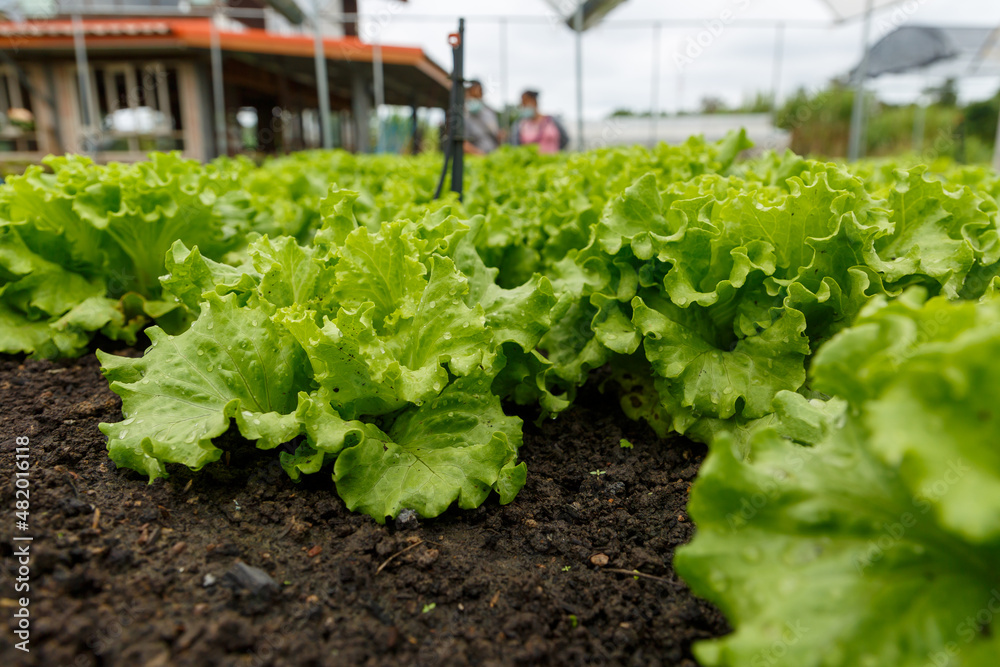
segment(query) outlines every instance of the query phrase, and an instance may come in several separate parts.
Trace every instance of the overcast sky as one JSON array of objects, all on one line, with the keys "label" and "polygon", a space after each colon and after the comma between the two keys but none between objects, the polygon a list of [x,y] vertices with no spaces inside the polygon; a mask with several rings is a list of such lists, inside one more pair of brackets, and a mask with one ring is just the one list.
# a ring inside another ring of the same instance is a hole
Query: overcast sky
[{"label": "overcast sky", "polygon": [[[791,21],[784,31],[784,57],[780,72],[779,92],[786,96],[800,86],[815,89],[854,66],[861,57],[861,27],[858,21],[833,26],[833,15],[821,0],[702,0],[696,3],[676,0],[628,0],[606,16],[605,23],[583,34],[584,114],[587,119],[602,119],[617,107],[644,110],[652,108],[654,21],[664,21],[660,41],[658,106],[662,111],[695,110],[704,96],[721,97],[731,104],[773,87],[776,28],[747,26],[745,22]],[[573,118],[575,109],[574,36],[544,0],[505,0],[499,3],[482,0],[360,0],[363,39],[378,39],[387,44],[420,46],[437,63],[450,72],[452,60],[446,34],[455,30],[458,16],[466,17],[466,77],[484,80],[487,102],[493,106],[516,101],[524,87],[541,90],[543,111]],[[902,20],[912,24],[991,27],[1000,25],[999,0],[909,0],[875,15],[872,42]],[[911,101],[928,82],[919,77],[898,77],[878,82],[881,97],[895,101]],[[979,78],[963,84],[963,97],[974,99],[989,96],[1000,87],[1000,80]],[[503,77],[501,28],[496,16],[507,16],[507,76]],[[666,25],[672,19],[694,20],[693,25]],[[537,22],[526,22],[523,17],[537,17]]]}]

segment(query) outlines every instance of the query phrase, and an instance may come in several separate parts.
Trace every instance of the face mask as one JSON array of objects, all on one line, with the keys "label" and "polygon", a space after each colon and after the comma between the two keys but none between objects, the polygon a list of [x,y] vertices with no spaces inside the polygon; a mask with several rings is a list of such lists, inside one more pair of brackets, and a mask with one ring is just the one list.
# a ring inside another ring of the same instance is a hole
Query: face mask
[{"label": "face mask", "polygon": [[481,100],[477,99],[471,99],[467,104],[467,108],[470,113],[475,115],[481,112],[483,104]]},{"label": "face mask", "polygon": [[520,107],[519,114],[520,118],[525,119],[529,119],[534,117],[536,112],[535,108],[529,107]]}]

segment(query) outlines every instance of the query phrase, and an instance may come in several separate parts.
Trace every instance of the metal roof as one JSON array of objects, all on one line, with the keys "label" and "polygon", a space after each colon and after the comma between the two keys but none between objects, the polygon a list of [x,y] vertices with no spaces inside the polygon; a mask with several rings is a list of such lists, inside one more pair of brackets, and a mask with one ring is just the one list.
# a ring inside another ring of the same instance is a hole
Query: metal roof
[{"label": "metal roof", "polygon": [[576,30],[575,19],[577,11],[582,5],[583,13],[583,30],[585,31],[599,24],[608,13],[626,0],[579,0],[570,6],[565,0],[546,0],[553,9],[571,29]]},{"label": "metal roof", "polygon": [[1000,28],[964,27],[951,27],[907,25],[890,32],[870,48],[867,76],[871,78],[889,74],[919,73],[932,78],[959,78],[977,76],[1000,76]]},{"label": "metal roof", "polygon": [[823,3],[828,6],[834,15],[837,22],[842,22],[855,18],[862,17],[866,12],[869,1],[871,4],[871,8],[873,12],[899,3],[903,0],[822,0]]}]

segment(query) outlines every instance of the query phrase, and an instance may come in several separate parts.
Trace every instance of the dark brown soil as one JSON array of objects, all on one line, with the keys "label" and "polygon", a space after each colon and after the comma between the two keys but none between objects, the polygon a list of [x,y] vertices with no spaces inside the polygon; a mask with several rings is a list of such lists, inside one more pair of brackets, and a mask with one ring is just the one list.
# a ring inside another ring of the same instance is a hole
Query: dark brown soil
[{"label": "dark brown soil", "polygon": [[[115,470],[96,424],[120,419],[120,403],[100,375],[94,356],[57,363],[9,360],[0,362],[0,494],[3,570],[0,576],[4,638],[0,652],[2,665],[489,665],[550,664],[693,665],[690,643],[728,631],[720,613],[691,594],[670,567],[673,550],[693,535],[684,507],[704,449],[681,439],[666,442],[624,417],[607,397],[587,394],[572,411],[538,429],[527,423],[523,455],[529,469],[528,484],[513,504],[501,508],[493,498],[477,511],[454,511],[415,526],[386,525],[346,511],[325,472],[296,486],[283,474],[274,452],[259,452],[236,438],[225,441],[232,457],[195,474],[182,469],[151,486],[133,472]],[[30,654],[13,649],[15,594],[13,450],[16,436],[30,436],[31,471],[30,524],[31,545]],[[268,572],[279,585],[270,597],[227,585],[225,574],[239,560]],[[624,436],[635,449],[618,446]]]}]

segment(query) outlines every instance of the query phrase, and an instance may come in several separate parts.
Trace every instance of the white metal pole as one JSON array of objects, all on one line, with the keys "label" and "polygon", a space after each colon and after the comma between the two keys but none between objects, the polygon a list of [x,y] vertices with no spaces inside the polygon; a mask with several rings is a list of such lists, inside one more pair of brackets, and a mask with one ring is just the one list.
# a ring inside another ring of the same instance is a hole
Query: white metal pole
[{"label": "white metal pole", "polygon": [[866,6],[863,23],[862,36],[863,47],[862,52],[862,59],[857,70],[854,84],[854,98],[853,102],[849,137],[848,156],[849,161],[855,161],[863,155],[862,144],[862,139],[864,123],[864,88],[868,73],[868,63],[870,50],[869,41],[873,4],[873,0],[866,0]]},{"label": "white metal pole", "polygon": [[578,5],[574,19],[575,29],[576,85],[576,98],[577,132],[578,136],[577,147],[580,151],[584,151],[583,118],[583,84],[582,61],[582,38],[584,18],[584,2],[580,1]]},{"label": "white metal pole", "polygon": [[87,154],[94,148],[87,139],[86,134],[93,130],[96,124],[91,111],[96,108],[91,87],[90,71],[86,47],[84,28],[80,14],[75,13],[72,17],[75,56],[80,92],[81,115],[84,133],[84,140],[78,149]]},{"label": "white metal pole", "polygon": [[384,96],[384,79],[382,53],[380,42],[376,35],[373,45],[373,75],[375,116],[376,118],[376,153],[381,153],[384,149],[382,126],[382,122],[380,114],[380,110],[385,103]]},{"label": "white metal pole", "polygon": [[677,69],[676,92],[677,105],[676,112],[677,116],[681,114],[683,110],[683,104],[685,84],[684,77],[684,70],[680,68]]},{"label": "white metal pole", "polygon": [[650,118],[650,141],[652,146],[655,146],[658,140],[659,93],[660,68],[661,52],[660,46],[662,26],[660,22],[654,22],[653,27],[652,52],[652,68],[651,91]]},{"label": "white metal pole", "polygon": [[333,142],[327,64],[325,54],[319,8],[319,0],[313,0],[311,7],[312,11],[311,21],[314,29],[314,64],[317,83],[317,92],[319,108],[321,132],[321,140],[323,148],[328,149],[333,148]]},{"label": "white metal pole", "polygon": [[[228,155],[228,147],[225,111],[224,88],[221,49],[218,25],[220,14],[216,3],[216,10],[210,22],[210,54],[212,75],[214,116],[216,141],[216,154],[221,155]],[[258,118],[258,124],[262,123],[265,119]]]},{"label": "white metal pole", "polygon": [[502,105],[501,108],[502,117],[505,118],[504,127],[505,132],[509,135],[511,124],[510,114],[505,113],[509,104],[508,73],[508,39],[506,18],[501,17],[499,21],[500,39],[500,80]]},{"label": "white metal pole", "polygon": [[352,113],[354,120],[354,129],[355,135],[354,148],[357,153],[368,153],[370,148],[370,107],[368,95],[369,94],[367,82],[363,74],[363,70],[355,69],[352,73]]},{"label": "white metal pole", "polygon": [[776,24],[775,45],[771,93],[772,123],[776,120],[780,93],[781,76],[783,65],[784,41],[785,25],[782,21]]}]

